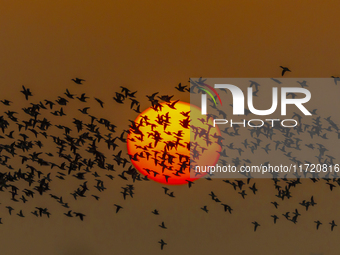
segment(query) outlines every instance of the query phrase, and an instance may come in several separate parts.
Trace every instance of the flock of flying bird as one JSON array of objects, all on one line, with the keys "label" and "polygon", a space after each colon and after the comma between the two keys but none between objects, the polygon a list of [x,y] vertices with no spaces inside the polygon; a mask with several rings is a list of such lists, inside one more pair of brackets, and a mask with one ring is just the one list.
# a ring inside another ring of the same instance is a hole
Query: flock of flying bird
[{"label": "flock of flying bird", "polygon": [[[89,114],[90,107],[79,108],[87,122],[75,117],[71,125],[54,124],[47,117],[51,114],[59,118],[68,114],[66,108],[71,101],[76,101],[84,105],[90,98],[84,93],[79,96],[74,95],[67,88],[65,94],[53,100],[47,100],[33,103],[33,94],[29,88],[22,86],[21,92],[30,105],[22,109],[24,116],[22,120],[18,120],[19,113],[10,110],[12,102],[6,99],[0,100],[3,105],[4,113],[0,118],[1,139],[0,148],[0,191],[9,193],[12,201],[16,204],[28,202],[38,194],[43,195],[47,194],[64,208],[66,217],[78,217],[82,222],[87,215],[72,210],[71,202],[64,198],[50,192],[52,179],[57,178],[62,181],[72,177],[83,182],[69,194],[76,200],[91,197],[96,200],[101,198],[93,190],[100,193],[106,190],[105,183],[116,178],[120,178],[124,180],[143,181],[149,181],[148,176],[143,176],[131,165],[131,160],[136,160],[133,155],[122,156],[122,150],[115,152],[120,145],[127,142],[126,135],[130,132],[137,132],[136,124],[132,121],[128,129],[117,135],[117,127],[109,119],[99,118]],[[251,163],[250,159],[246,159],[243,155],[251,155],[261,148],[267,155],[272,150],[281,150],[288,159],[297,164],[301,164],[305,161],[294,156],[294,152],[303,148],[320,152],[317,156],[319,163],[328,164],[335,164],[335,157],[325,153],[329,150],[320,143],[301,144],[302,140],[297,137],[300,133],[308,132],[311,138],[318,137],[322,139],[327,139],[326,132],[331,133],[336,132],[340,139],[340,130],[330,117],[322,119],[314,109],[313,123],[304,124],[300,115],[295,113],[293,117],[299,120],[300,125],[294,128],[270,127],[266,125],[260,128],[249,129],[251,140],[245,139],[239,147],[233,143],[224,144],[222,139],[206,132],[200,132],[193,130],[199,136],[205,136],[218,142],[222,148],[219,161],[224,165],[228,164],[226,157],[236,150],[239,156],[232,158],[230,163],[236,166]],[[295,179],[281,178],[273,175],[273,184],[277,192],[276,197],[282,201],[290,198],[293,189],[302,183],[298,174]],[[222,181],[228,185],[244,199],[248,196],[248,189],[255,195],[258,191],[256,184],[250,175],[246,175],[243,179],[236,180],[226,179]],[[121,86],[121,91],[116,93],[113,99],[116,103],[122,104],[129,101],[130,107],[135,113],[140,113],[140,104],[136,97],[136,92],[132,92],[127,88]],[[162,106],[159,102],[168,102],[170,107],[175,107],[175,101],[171,101],[173,96],[164,95],[156,97],[159,93],[155,93],[147,97],[155,111],[162,111]],[[316,175],[308,178],[314,183],[324,181],[331,191],[340,185],[340,180],[335,173],[322,178]],[[296,224],[301,215],[298,207],[292,212],[278,213],[271,215],[274,225],[279,219],[283,218]],[[36,206],[30,213],[37,217],[49,217],[53,214],[47,208]],[[190,87],[180,84],[175,87],[179,92],[201,93],[194,88],[203,81],[200,79],[195,85]],[[233,207],[219,200],[215,192],[211,191],[210,195],[213,201],[221,204],[225,212],[232,213]],[[29,215],[17,206],[6,205],[9,215],[15,212],[18,217],[25,217]],[[240,128],[236,125],[232,128],[225,128],[222,132],[230,137],[240,137]],[[128,184],[121,189],[124,200],[128,196],[134,197],[134,184]],[[298,203],[307,210],[317,204],[312,196]],[[110,162],[102,151],[98,149],[104,143],[109,152],[114,152],[113,157],[114,162]],[[51,152],[44,149],[45,143],[55,145],[56,151]],[[85,80],[76,77],[73,82],[81,86]],[[168,187],[164,187],[165,195],[175,197]],[[191,156],[199,153],[199,149],[196,145],[191,151]],[[255,95],[259,92],[259,84],[250,81],[251,86],[256,86]],[[94,98],[101,108],[106,104],[98,98]],[[114,204],[117,214],[124,208],[120,205]],[[253,221],[254,231],[258,229],[260,225],[257,221]],[[336,224],[333,219],[329,222],[332,232]],[[94,177],[94,185],[90,187],[89,182],[90,175]],[[162,250],[166,244],[162,238],[159,242]],[[282,140],[271,140],[279,135],[276,132],[283,136]],[[278,201],[272,201],[274,208],[279,209]],[[209,212],[208,205],[204,205],[201,209],[205,212]],[[315,220],[317,230],[323,222]],[[281,66],[283,76],[289,69]],[[270,143],[263,145],[262,139],[269,139]],[[21,166],[11,166],[20,159]],[[158,226],[167,230],[164,221]],[[155,209],[152,213],[159,216],[159,211]],[[208,114],[207,118],[219,116],[212,114]],[[333,77],[336,85],[339,77]],[[301,81],[300,86],[309,86]],[[188,182],[189,188],[194,183]],[[207,180],[213,181],[208,175]],[[274,141],[275,147],[270,147]],[[85,152],[91,155],[87,158]],[[208,120],[201,119],[203,123]]]},{"label": "flock of flying bird", "polygon": [[[217,143],[222,147],[218,163],[222,165],[246,166],[253,163],[248,157],[261,151],[266,154],[270,155],[271,151],[282,151],[282,153],[287,160],[298,166],[317,164],[331,166],[339,165],[335,155],[331,155],[331,149],[329,149],[320,142],[313,142],[313,139],[323,140],[332,139],[340,139],[340,129],[331,117],[323,118],[317,114],[317,109],[313,109],[312,114],[312,123],[305,122],[301,115],[295,112],[291,119],[296,119],[299,124],[293,128],[286,128],[276,124],[272,128],[270,123],[266,123],[261,127],[246,129],[251,138],[244,139],[244,129],[240,128],[240,125],[234,125],[220,130],[225,135],[219,136],[209,134],[209,129],[193,131],[197,137],[201,135],[212,138],[217,138]],[[332,192],[336,186],[340,186],[340,181],[338,173],[327,171],[327,173],[306,171],[303,167],[302,173],[298,171],[290,176],[276,173],[271,173],[274,186],[277,191],[276,197],[282,200],[291,198],[293,189],[302,184],[300,178],[308,178],[314,183],[324,181]],[[224,179],[223,181],[233,187],[234,191],[238,193],[244,199],[249,195],[247,189],[255,195],[258,190],[255,183],[251,183],[256,173],[238,173],[248,179],[245,183],[242,179],[236,180]],[[215,109],[215,112],[210,110],[206,117],[199,120],[203,123],[207,123],[210,117],[216,119],[227,118],[226,113],[215,106],[214,101],[210,99],[209,109]],[[283,218],[296,224],[300,215],[298,207],[292,212],[281,213]],[[218,199],[216,194],[212,191],[209,195],[216,202],[221,204],[225,212],[232,213],[232,207]],[[300,150],[309,150],[307,155],[313,155],[313,151],[318,151],[313,156],[318,160],[309,161],[305,158],[300,158],[296,156]],[[305,199],[298,204],[307,210],[317,204],[314,200],[314,195],[309,199]],[[254,81],[249,80],[250,87],[255,86],[255,90],[252,96],[258,96],[260,84]],[[310,138],[308,143],[303,143],[300,135],[306,133]],[[278,213],[271,215],[274,225],[280,217],[281,218],[279,211]],[[206,81],[201,79],[193,83],[191,90]],[[337,225],[333,219],[329,223],[331,232]],[[307,81],[296,81],[302,87],[308,87]],[[318,220],[314,221],[317,231],[323,223]],[[274,158],[268,156],[270,160],[262,163],[263,166],[268,166]],[[260,225],[257,221],[253,221],[254,231],[256,231]],[[279,202],[275,201],[271,202],[276,209],[279,209]],[[207,204],[201,208],[207,214],[209,210]],[[281,66],[283,76],[289,69]],[[222,143],[226,136],[228,136],[228,143]],[[338,77],[332,77],[336,86]],[[271,79],[279,84],[281,82],[277,79]],[[231,142],[235,138],[239,143]],[[195,93],[202,93],[200,89]],[[206,179],[211,180],[211,178],[214,174]],[[292,97],[298,96],[292,93]],[[196,154],[192,149],[191,153]],[[240,142],[242,136],[244,140]],[[269,141],[265,145],[264,141]],[[220,89],[226,93],[226,90]],[[250,114],[249,110],[246,115]],[[280,158],[281,162],[284,158]]]}]

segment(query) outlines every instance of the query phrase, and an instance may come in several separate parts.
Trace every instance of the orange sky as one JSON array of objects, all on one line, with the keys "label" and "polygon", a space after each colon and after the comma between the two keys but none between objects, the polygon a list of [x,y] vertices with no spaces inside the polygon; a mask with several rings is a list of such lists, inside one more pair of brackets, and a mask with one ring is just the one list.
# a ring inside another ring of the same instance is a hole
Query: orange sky
[{"label": "orange sky", "polygon": [[[138,116],[129,109],[129,105],[117,105],[111,98],[125,85],[133,91],[137,90],[142,110],[150,106],[145,96],[157,92],[174,95],[177,99],[189,102],[189,94],[176,91],[175,86],[179,83],[188,84],[188,77],[279,77],[281,73],[280,65],[287,66],[292,70],[286,77],[327,77],[340,75],[340,52],[338,48],[340,24],[338,20],[339,1],[314,2],[308,1],[172,1],[75,1],[1,1],[0,20],[1,41],[0,75],[1,79],[0,98],[13,101],[13,110],[19,111],[28,105],[20,92],[22,84],[29,87],[33,92],[32,102],[48,99],[55,99],[63,94],[67,88],[78,96],[82,93],[100,98],[106,103],[103,111],[93,99],[88,102],[91,113],[109,119],[118,126],[117,136]],[[282,202],[279,212],[269,203],[275,200],[272,181],[260,179],[256,181],[259,191],[256,196],[249,194],[244,200],[228,185],[219,180],[197,182],[189,190],[187,186],[170,187],[176,197],[172,198],[165,195],[161,185],[154,182],[136,182],[134,198],[123,199],[120,188],[132,183],[131,179],[128,183],[117,176],[112,181],[105,179],[106,191],[100,193],[101,199],[97,201],[91,197],[76,202],[69,194],[82,182],[72,179],[66,183],[55,178],[52,193],[57,194],[73,205],[72,210],[84,212],[86,216],[84,222],[74,218],[70,219],[63,215],[66,210],[48,196],[38,196],[25,204],[12,202],[8,192],[0,193],[0,216],[4,224],[0,226],[3,254],[142,254],[159,254],[161,246],[157,243],[161,238],[168,243],[162,252],[166,254],[325,254],[338,254],[337,245],[340,228],[330,232],[330,220],[340,223],[338,201],[340,197],[338,186],[332,193],[324,183],[311,184],[310,180],[302,180],[303,184],[296,188],[291,200]],[[74,118],[84,118],[77,108],[86,107],[75,101],[67,110],[68,115],[61,122],[69,123]],[[303,214],[297,224],[284,221],[281,214],[296,208]],[[51,218],[37,218],[29,213],[38,205],[48,207],[52,213]],[[222,201],[231,205],[234,210],[232,214],[226,214],[220,205],[212,201],[208,194],[213,190]],[[297,204],[304,199],[309,199],[313,194],[318,205],[306,212]],[[12,205],[18,214],[20,208],[27,214],[25,218],[8,215],[6,205]],[[84,85],[77,85],[70,80],[76,77],[85,79]],[[274,226],[270,214],[280,213],[278,223]],[[317,232],[313,221],[318,219],[324,223]],[[252,223],[256,219],[261,225],[255,234]],[[115,203],[123,206],[122,211],[115,215]],[[165,231],[158,226],[163,220],[168,227]],[[208,215],[199,208],[208,205],[209,211]],[[157,208],[161,214],[157,217],[150,212]],[[340,105],[334,101],[334,109]],[[8,110],[1,105],[2,112]],[[320,93],[327,88],[320,88]],[[54,122],[60,121],[51,117]]]}]

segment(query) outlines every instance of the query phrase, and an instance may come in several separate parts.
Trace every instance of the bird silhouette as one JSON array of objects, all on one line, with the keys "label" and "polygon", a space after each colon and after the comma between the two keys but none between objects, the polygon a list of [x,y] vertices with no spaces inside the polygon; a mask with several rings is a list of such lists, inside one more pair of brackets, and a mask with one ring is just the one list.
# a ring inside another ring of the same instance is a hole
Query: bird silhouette
[{"label": "bird silhouette", "polygon": [[183,92],[185,92],[185,88],[188,86],[184,86],[180,84],[182,83],[179,83],[178,86],[175,87],[178,91]]},{"label": "bird silhouette", "polygon": [[82,222],[85,216],[83,213],[75,212],[74,211],[75,216],[80,218],[80,219]]},{"label": "bird silhouette", "polygon": [[158,215],[159,215],[158,209],[157,211],[156,209],[152,211],[153,214]]},{"label": "bird silhouette", "polygon": [[167,226],[166,228],[163,221],[161,224],[162,225],[158,225],[162,228],[165,229],[167,229]]},{"label": "bird silhouette", "polygon": [[283,70],[282,71],[282,76],[284,76],[285,72],[288,72],[286,71],[291,72],[291,70],[290,69],[286,67],[280,66]]},{"label": "bird silhouette", "polygon": [[29,88],[26,89],[24,85],[22,85],[23,90],[21,92],[25,95],[25,99],[28,100],[28,97],[31,96],[32,96],[32,94]]},{"label": "bird silhouette", "polygon": [[84,79],[76,78],[74,79],[70,79],[73,81],[77,84],[81,85],[82,83],[83,85],[82,81],[86,81]]},{"label": "bird silhouette", "polygon": [[318,221],[314,221],[315,224],[316,222],[316,229],[318,230],[320,225],[322,224],[319,220]]},{"label": "bird silhouette", "polygon": [[101,100],[97,98],[94,99],[99,103],[102,108],[104,107],[103,104],[104,106],[104,102]]},{"label": "bird silhouette", "polygon": [[254,224],[254,233],[260,225],[258,222],[255,221],[251,223]]},{"label": "bird silhouette", "polygon": [[120,209],[124,208],[119,205],[115,204],[113,205],[116,206],[116,213],[118,213]]},{"label": "bird silhouette", "polygon": [[83,94],[82,92],[81,97],[75,97],[78,99],[82,102],[86,102],[86,98],[87,99],[90,97],[86,97],[84,92]]},{"label": "bird silhouette", "polygon": [[331,220],[333,221],[329,223],[331,226],[331,230],[332,232],[335,226],[338,226],[336,225],[334,220]]},{"label": "bird silhouette", "polygon": [[1,101],[4,105],[9,106],[10,106],[10,105],[12,102],[8,100],[0,100],[0,103]]},{"label": "bird silhouette", "polygon": [[278,219],[279,219],[277,215],[272,215],[270,216],[274,218],[274,224],[276,224],[277,220]]},{"label": "bird silhouette", "polygon": [[207,206],[203,206],[201,209],[207,213],[208,213],[208,211]]},{"label": "bird silhouette", "polygon": [[164,242],[162,238],[158,243],[162,244],[161,245],[161,251],[162,249],[163,251],[164,245],[166,245],[168,244]]}]

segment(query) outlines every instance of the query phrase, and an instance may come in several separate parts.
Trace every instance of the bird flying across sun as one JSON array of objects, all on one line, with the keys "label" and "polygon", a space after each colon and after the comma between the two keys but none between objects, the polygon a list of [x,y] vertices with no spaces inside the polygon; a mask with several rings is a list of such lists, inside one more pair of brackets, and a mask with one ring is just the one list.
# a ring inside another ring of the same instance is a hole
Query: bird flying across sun
[{"label": "bird flying across sun", "polygon": [[[215,134],[220,135],[220,131],[217,127],[213,127],[211,118],[204,124],[197,119],[190,119],[190,111],[196,111],[199,113],[194,116],[200,116],[200,110],[195,107],[190,107],[190,104],[177,100],[175,101],[159,103],[153,107],[148,108],[137,117],[134,121],[130,120],[131,124],[127,141],[128,151],[131,161],[138,171],[149,178],[155,181],[166,184],[187,184],[205,175],[207,173],[201,173],[194,176],[190,174],[191,160],[195,160],[195,164],[204,165],[215,165],[218,159],[221,147],[216,141]],[[200,133],[195,133],[199,130]]]}]

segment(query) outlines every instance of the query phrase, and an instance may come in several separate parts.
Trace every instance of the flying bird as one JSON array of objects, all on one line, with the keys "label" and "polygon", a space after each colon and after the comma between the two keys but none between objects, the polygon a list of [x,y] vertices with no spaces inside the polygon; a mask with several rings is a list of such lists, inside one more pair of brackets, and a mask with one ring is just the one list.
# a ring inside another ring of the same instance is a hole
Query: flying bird
[{"label": "flying bird", "polygon": [[118,213],[120,209],[124,208],[123,207],[119,205],[115,204],[113,205],[116,206],[116,213]]},{"label": "flying bird", "polygon": [[26,89],[23,84],[22,86],[23,90],[21,91],[25,96],[26,100],[28,100],[28,97],[31,96],[32,96],[32,94],[29,88]]},{"label": "flying bird", "polygon": [[279,219],[277,215],[272,215],[270,216],[274,218],[274,224],[276,224],[277,220],[278,219]]},{"label": "flying bird", "polygon": [[314,221],[315,224],[316,222],[316,229],[318,230],[320,225],[322,224],[319,220],[318,221]]},{"label": "flying bird", "polygon": [[158,243],[162,244],[161,245],[161,250],[163,250],[164,245],[166,245],[168,244],[164,242],[162,238]]},{"label": "flying bird", "polygon": [[159,215],[159,214],[158,210],[154,209],[156,210],[152,211],[153,214],[158,215]]},{"label": "flying bird", "polygon": [[181,92],[185,92],[185,88],[188,87],[186,85],[182,86],[180,82],[178,85],[178,86],[175,87],[177,90]]},{"label": "flying bird", "polygon": [[1,101],[4,105],[9,106],[10,106],[10,102],[11,104],[12,102],[8,100],[0,100],[0,103]]},{"label": "flying bird", "polygon": [[334,80],[335,85],[337,85],[337,82],[340,81],[340,78],[335,76],[331,76]]},{"label": "flying bird", "polygon": [[334,220],[331,220],[333,221],[329,223],[331,226],[331,230],[332,232],[335,226],[338,226],[336,225]]},{"label": "flying bird", "polygon": [[258,222],[255,221],[251,223],[254,224],[254,233],[260,225]]},{"label": "flying bird", "polygon": [[99,103],[102,108],[103,108],[103,106],[104,102],[97,98],[94,99]]},{"label": "flying bird", "polygon": [[82,213],[80,213],[74,212],[75,216],[80,218],[80,219],[82,222],[85,215]]},{"label": "flying bird", "polygon": [[167,229],[167,226],[166,228],[163,221],[161,224],[162,225],[158,225],[162,228],[165,229]]},{"label": "flying bird", "polygon": [[74,79],[70,79],[73,81],[78,84],[83,84],[82,81],[86,81],[84,79],[76,78]]},{"label": "flying bird", "polygon": [[282,71],[282,75],[283,77],[286,71],[287,73],[287,71],[291,72],[291,70],[290,69],[286,67],[280,66],[283,70]]},{"label": "flying bird", "polygon": [[208,211],[207,206],[203,206],[205,207],[200,208],[207,213],[208,213]]}]

